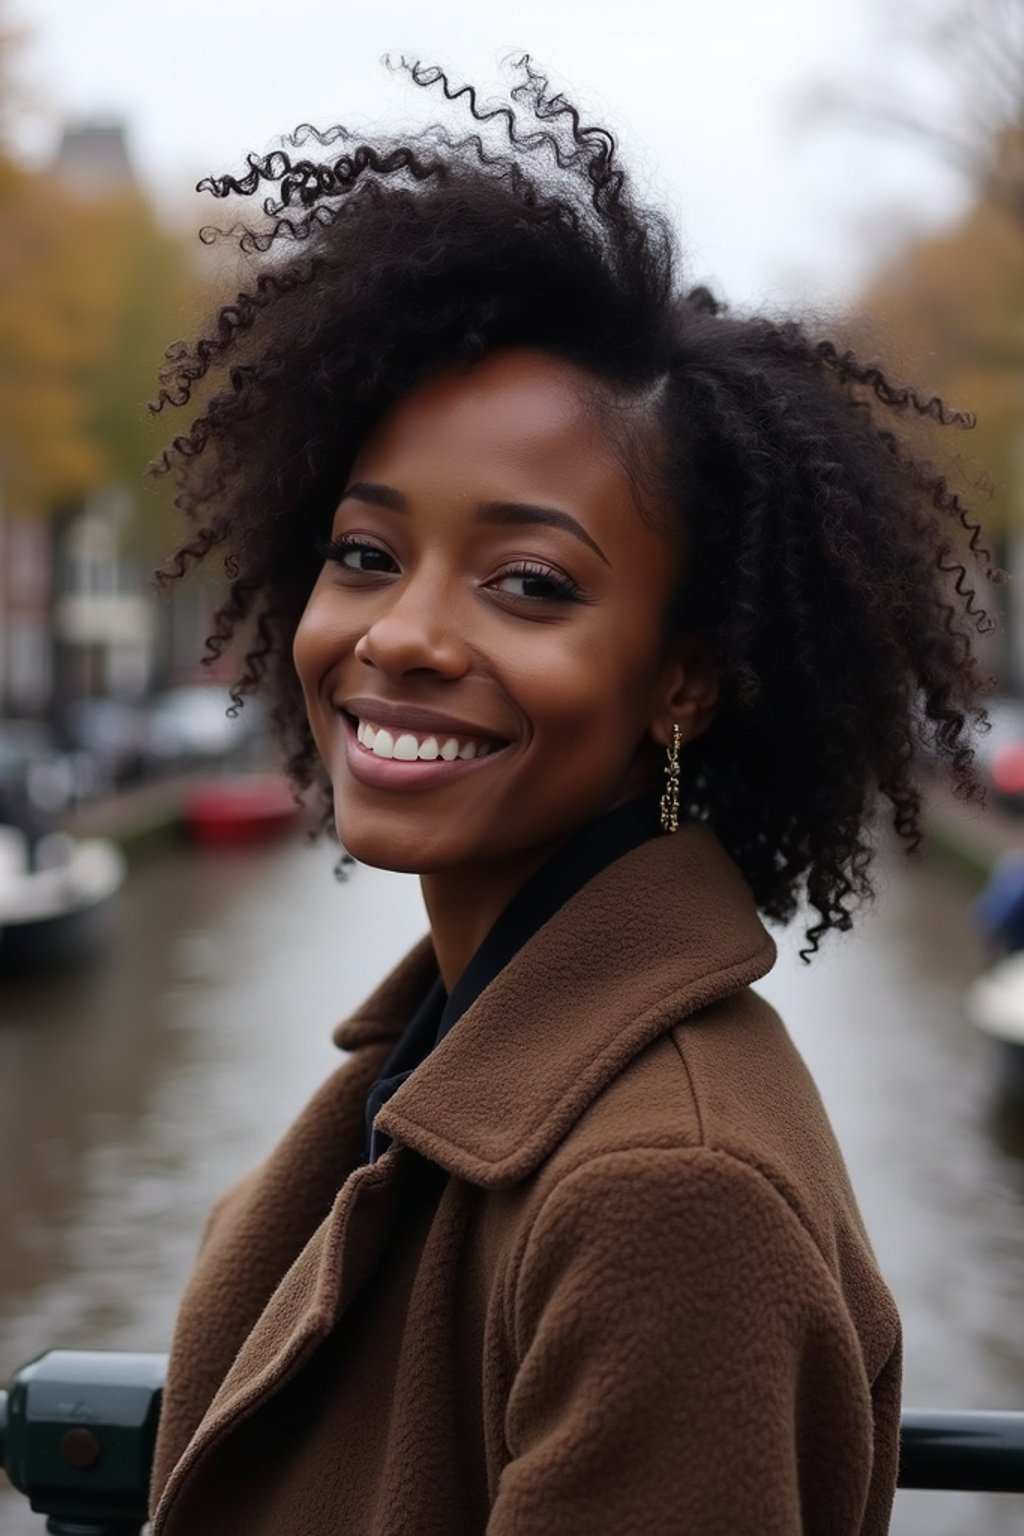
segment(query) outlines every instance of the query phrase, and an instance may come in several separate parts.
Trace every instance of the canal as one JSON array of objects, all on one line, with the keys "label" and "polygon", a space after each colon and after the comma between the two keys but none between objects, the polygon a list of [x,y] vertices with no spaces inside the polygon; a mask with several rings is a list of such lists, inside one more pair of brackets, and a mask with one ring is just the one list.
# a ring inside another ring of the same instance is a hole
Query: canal
[{"label": "canal", "polygon": [[[119,907],[114,945],[105,960],[75,974],[0,984],[0,1374],[53,1346],[164,1349],[206,1208],[217,1191],[262,1155],[337,1059],[330,1030],[424,928],[417,881],[358,867],[338,883],[331,850],[291,841],[269,847],[211,852],[169,846],[133,869]],[[961,993],[983,962],[966,920],[967,894],[959,876],[939,863],[890,857],[884,863],[881,895],[854,936],[836,938],[809,968],[799,963],[797,937],[782,936],[779,964],[758,988],[780,1008],[820,1087],[844,1150],[874,1246],[905,1320],[905,1402],[908,1406],[1024,1408],[1024,1128],[995,1094],[989,1054],[962,1018]],[[906,1493],[898,1494],[892,1536],[1008,1536],[1024,1527],[1024,1498]],[[0,1488],[1,1536],[41,1536],[43,1522]]]}]

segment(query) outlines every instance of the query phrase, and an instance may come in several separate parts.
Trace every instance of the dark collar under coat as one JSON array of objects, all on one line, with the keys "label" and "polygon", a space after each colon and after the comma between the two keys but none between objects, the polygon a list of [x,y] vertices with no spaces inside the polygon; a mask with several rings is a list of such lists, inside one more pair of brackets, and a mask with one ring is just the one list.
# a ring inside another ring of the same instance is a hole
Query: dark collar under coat
[{"label": "dark collar under coat", "polygon": [[[651,838],[607,865],[558,908],[471,1003],[459,1020],[378,1112],[376,1123],[390,1141],[404,1144],[459,1178],[490,1188],[513,1185],[535,1171],[591,1102],[629,1061],[675,1022],[766,974],[775,960],[775,945],[759,920],[750,888],[709,827],[691,821],[672,834]],[[351,1051],[396,1040],[439,976],[431,939],[427,934],[333,1036],[338,1047]]]},{"label": "dark collar under coat", "polygon": [[388,1145],[389,1139],[374,1122],[379,1110],[443,1038],[524,944],[588,881],[615,860],[650,838],[662,835],[656,797],[648,794],[636,797],[597,818],[569,840],[541,865],[501,912],[448,995],[438,975],[400,1037],[367,1096],[364,1162],[374,1163]]}]

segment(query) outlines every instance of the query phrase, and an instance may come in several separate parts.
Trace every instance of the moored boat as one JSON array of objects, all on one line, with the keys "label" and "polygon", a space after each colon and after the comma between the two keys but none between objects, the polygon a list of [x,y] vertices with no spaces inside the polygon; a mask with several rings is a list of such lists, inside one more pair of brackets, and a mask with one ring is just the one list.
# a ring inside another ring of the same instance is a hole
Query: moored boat
[{"label": "moored boat", "polygon": [[84,958],[101,946],[107,934],[115,900],[126,875],[126,862],[120,849],[107,838],[76,840],[62,833],[52,833],[38,840],[30,857],[30,840],[19,828],[0,824],[0,972],[43,968]]},{"label": "moored boat", "polygon": [[183,820],[189,835],[199,842],[211,844],[240,843],[259,840],[285,832],[295,825],[303,811],[296,802],[289,782],[284,775],[269,773],[246,773],[208,780],[191,785],[185,794],[182,807]]},{"label": "moored boat", "polygon": [[1016,951],[998,960],[967,989],[964,1000],[966,1012],[973,1025],[994,1042],[1003,1087],[1024,1103],[1024,952]]}]

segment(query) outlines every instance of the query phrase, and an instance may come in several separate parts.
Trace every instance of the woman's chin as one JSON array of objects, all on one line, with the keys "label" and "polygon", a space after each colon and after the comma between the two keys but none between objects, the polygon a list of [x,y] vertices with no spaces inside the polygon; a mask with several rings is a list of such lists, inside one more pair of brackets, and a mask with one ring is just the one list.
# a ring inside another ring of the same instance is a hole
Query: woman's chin
[{"label": "woman's chin", "polygon": [[422,875],[447,867],[454,861],[439,844],[434,826],[433,835],[417,836],[413,828],[400,828],[392,821],[377,816],[368,822],[364,817],[340,814],[334,820],[340,845],[360,864],[397,873]]}]

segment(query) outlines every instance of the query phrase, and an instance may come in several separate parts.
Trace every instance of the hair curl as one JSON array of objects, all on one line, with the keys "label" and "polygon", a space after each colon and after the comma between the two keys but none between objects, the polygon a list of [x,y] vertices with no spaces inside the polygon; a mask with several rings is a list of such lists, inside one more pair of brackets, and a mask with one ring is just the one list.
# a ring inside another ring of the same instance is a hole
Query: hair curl
[{"label": "hair curl", "polygon": [[[175,477],[177,506],[198,526],[157,575],[167,584],[219,549],[228,582],[206,650],[215,659],[240,631],[249,638],[236,696],[267,686],[289,773],[301,788],[319,783],[329,815],[330,787],[318,762],[291,659],[291,640],[321,563],[317,551],[360,443],[376,420],[418,381],[456,360],[473,360],[500,346],[534,346],[571,361],[611,387],[619,400],[647,402],[667,446],[655,468],[662,499],[685,523],[691,554],[673,618],[711,634],[721,678],[721,707],[709,730],[685,750],[684,787],[691,814],[710,820],[770,919],[788,920],[805,897],[818,916],[806,931],[809,958],[828,929],[848,930],[854,908],[871,894],[872,814],[880,793],[911,852],[920,843],[917,749],[946,763],[959,796],[979,800],[966,717],[984,722],[972,633],[991,628],[964,561],[998,581],[978,526],[943,476],[911,451],[900,418],[969,427],[973,418],[889,381],[883,369],[794,323],[732,316],[705,290],[679,287],[677,243],[663,215],[637,204],[608,130],[592,125],[522,57],[507,104],[484,106],[471,86],[454,87],[440,68],[402,62],[414,82],[466,107],[473,130],[458,138],[438,124],[400,140],[359,141],[345,128],[300,127],[273,154],[249,155],[246,175],[210,177],[198,185],[218,198],[264,196],[262,221],[228,230],[257,262],[255,281],[217,311],[205,335],[167,349],[152,410],[193,405],[194,419],[150,468]],[[329,157],[293,154],[310,143]]]}]

